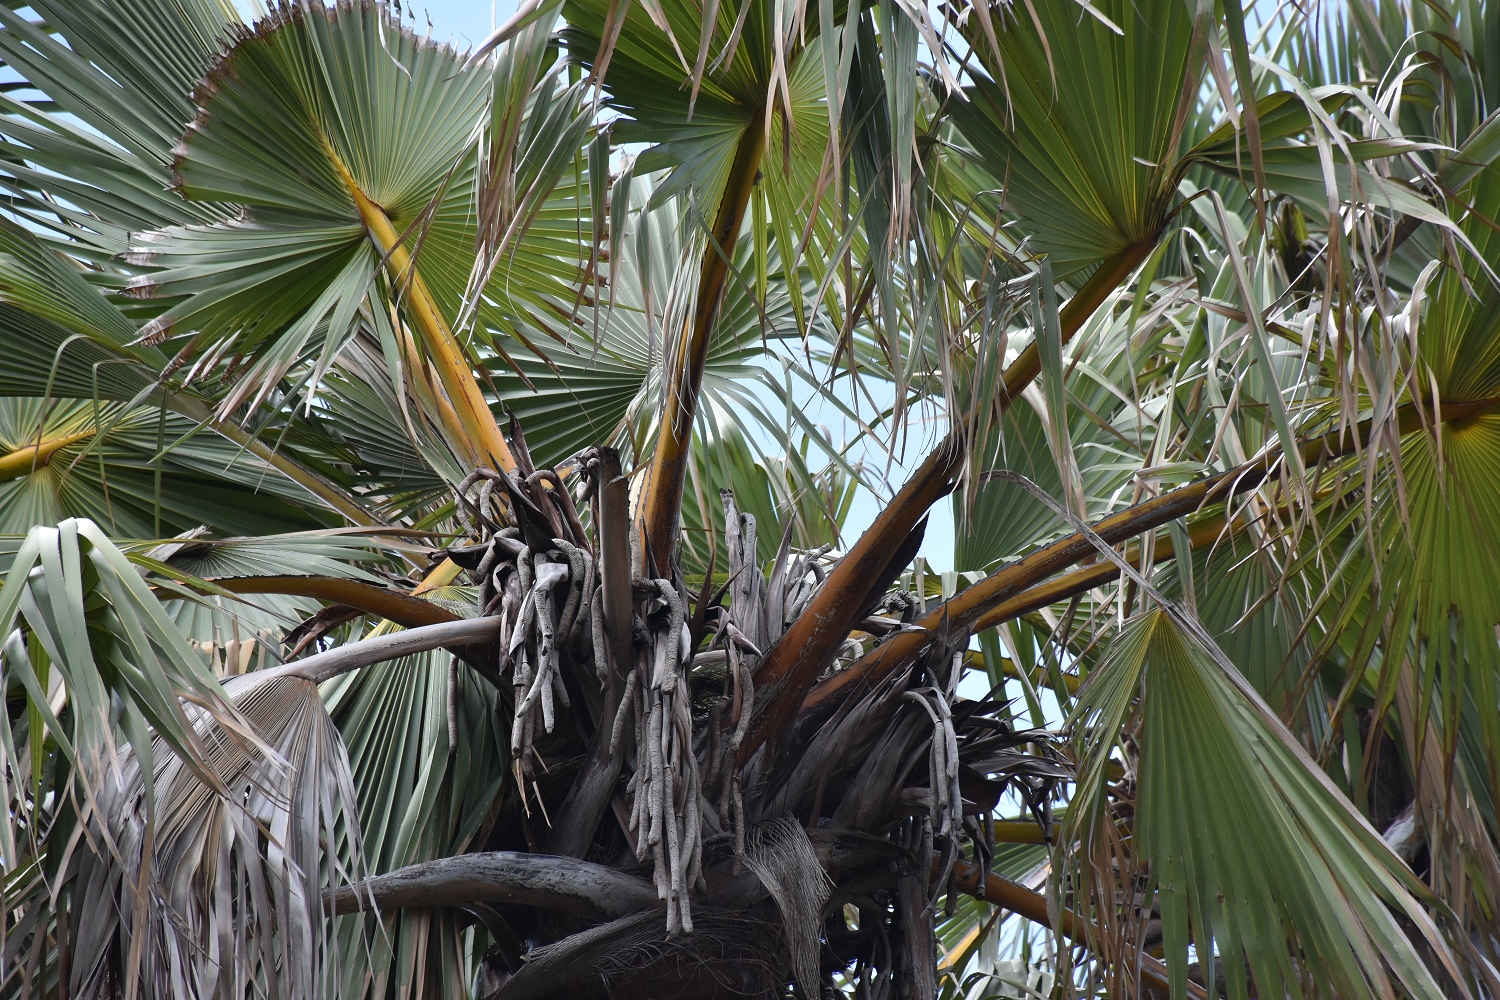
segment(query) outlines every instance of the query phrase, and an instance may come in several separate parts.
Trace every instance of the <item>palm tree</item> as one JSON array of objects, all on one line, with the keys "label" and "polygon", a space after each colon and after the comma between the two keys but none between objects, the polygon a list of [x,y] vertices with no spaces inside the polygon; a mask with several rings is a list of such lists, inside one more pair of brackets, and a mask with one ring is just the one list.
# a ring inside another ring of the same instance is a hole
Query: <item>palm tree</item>
[{"label": "palm tree", "polygon": [[[4,545],[0,990],[8,996],[843,996],[1500,996],[1500,715],[1500,334],[1500,78],[1490,6],[1478,2],[1255,8],[1164,0],[958,4],[532,0],[477,50],[462,54],[418,34],[398,4],[288,2],[249,26],[225,0],[37,0],[0,8],[0,187],[0,524]],[[931,574],[920,554],[930,511],[946,502],[958,526],[952,573]],[[863,532],[849,530],[861,490],[888,497]]]}]

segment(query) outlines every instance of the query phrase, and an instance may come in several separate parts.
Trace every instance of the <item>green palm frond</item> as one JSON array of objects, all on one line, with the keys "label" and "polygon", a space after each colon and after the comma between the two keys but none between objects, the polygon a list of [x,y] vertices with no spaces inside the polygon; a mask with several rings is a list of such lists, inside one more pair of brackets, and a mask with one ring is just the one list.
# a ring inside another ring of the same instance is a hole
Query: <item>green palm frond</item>
[{"label": "green palm frond", "polygon": [[[441,651],[386,663],[332,683],[324,698],[354,761],[353,781],[360,805],[366,864],[376,873],[483,848],[495,822],[495,805],[513,799],[514,779],[508,766],[510,737],[504,720],[508,712],[495,688],[466,669],[450,671],[450,655]],[[371,947],[370,962],[344,968],[343,996],[383,997],[392,983],[415,978],[418,969],[426,969],[422,989],[443,992],[467,989],[462,922],[458,915],[426,910],[342,918],[340,948],[359,953]],[[449,718],[456,719],[459,729],[450,733]]]},{"label": "green palm frond", "polygon": [[[1298,641],[1300,626],[1306,617],[1302,597],[1286,587],[1278,587],[1276,550],[1258,550],[1254,539],[1227,533],[1220,541],[1193,552],[1191,573],[1198,616],[1225,655],[1268,702],[1278,704],[1298,686],[1310,654],[1306,644]],[[1176,597],[1184,584],[1182,569],[1174,563],[1162,576],[1164,593]]]},{"label": "green palm frond", "polygon": [[[1387,462],[1359,470],[1369,497],[1362,502],[1336,497],[1328,502],[1330,524],[1343,528],[1362,512],[1371,517],[1365,526],[1338,539],[1351,552],[1329,585],[1341,609],[1325,643],[1341,642],[1352,685],[1372,664],[1377,633],[1384,632],[1384,651],[1376,687],[1382,711],[1391,704],[1398,675],[1414,670],[1426,705],[1434,697],[1446,745],[1453,745],[1465,697],[1485,704],[1494,693],[1498,660],[1492,630],[1500,622],[1499,579],[1492,553],[1500,550],[1493,482],[1496,456],[1500,454],[1500,421],[1483,415],[1424,427],[1402,437]],[[1428,412],[1432,406],[1500,397],[1500,353],[1493,331],[1493,311],[1484,305],[1499,295],[1483,273],[1484,262],[1499,260],[1494,232],[1478,218],[1500,200],[1500,175],[1492,168],[1479,175],[1468,190],[1477,211],[1464,225],[1482,259],[1442,273],[1416,334],[1408,384],[1397,388]],[[1487,745],[1500,745],[1500,731],[1482,728]],[[1411,309],[1415,323],[1424,303],[1414,300]],[[1359,640],[1352,639],[1356,626],[1365,632]]]},{"label": "green palm frond", "polygon": [[[507,408],[520,419],[530,447],[541,461],[556,463],[595,441],[618,443],[640,461],[644,456],[661,387],[662,352],[674,322],[679,323],[691,292],[682,284],[702,243],[693,238],[693,224],[681,198],[662,199],[651,175],[635,178],[619,260],[612,263],[611,299],[579,307],[575,342],[567,347],[542,345],[540,361],[523,361],[517,374],[496,373],[495,383]],[[703,398],[717,418],[726,415],[743,428],[775,431],[780,423],[747,388],[746,383],[764,378],[760,364],[766,348],[798,336],[793,300],[780,282],[764,301],[755,299],[753,248],[743,244],[737,250],[735,276],[727,286],[705,368]]]},{"label": "green palm frond", "polygon": [[[653,143],[637,164],[643,173],[674,165],[673,179],[659,191],[661,199],[692,190],[701,212],[708,217],[720,200],[740,138],[754,121],[764,130],[767,123],[756,114],[772,98],[768,90],[774,61],[773,36],[778,32],[772,3],[756,2],[738,7],[715,3],[712,26],[703,24],[706,14],[694,5],[668,0],[667,4],[628,5],[610,51],[605,83],[609,87],[611,105],[628,117],[612,130],[618,141]],[[571,46],[580,53],[602,52],[599,30],[608,23],[607,4],[594,0],[577,0],[564,6]],[[694,71],[687,61],[706,33],[716,42],[710,52],[713,71],[704,73],[696,86],[690,82]],[[733,28],[741,14],[744,21],[737,36]]]},{"label": "green palm frond", "polygon": [[[377,7],[344,7],[321,13],[297,7],[262,23],[212,70],[198,94],[200,112],[173,166],[181,191],[190,200],[222,201],[246,206],[249,217],[212,226],[172,229],[139,237],[132,252],[153,271],[136,280],[133,293],[174,301],[142,331],[148,342],[191,335],[189,359],[247,356],[256,360],[246,376],[255,388],[275,382],[311,349],[325,368],[345,341],[375,278],[379,252],[366,240],[353,184],[422,248],[423,276],[453,311],[468,277],[467,254],[475,235],[468,206],[474,167],[473,135],[486,106],[486,81],[480,72],[465,72],[453,51],[420,39]],[[317,330],[323,345],[310,346]]]},{"label": "green palm frond", "polygon": [[56,523],[75,516],[106,524],[117,536],[143,538],[160,537],[204,525],[237,535],[314,528],[324,523],[315,501],[279,472],[192,421],[156,407],[135,407],[73,399],[0,398],[0,445],[7,465],[0,476],[0,533],[19,534],[36,524]]},{"label": "green palm frond", "polygon": [[[153,767],[153,740],[159,738],[201,774],[208,774],[207,751],[178,695],[192,696],[200,705],[222,714],[230,712],[212,677],[182,639],[126,556],[91,521],[67,520],[58,527],[38,527],[30,531],[12,559],[0,604],[0,621],[7,631],[6,675],[18,679],[67,763],[68,781],[99,782],[115,748],[109,721],[112,695],[121,699],[122,722],[133,750],[148,771]],[[61,672],[71,709],[61,720],[38,674],[53,668]],[[7,857],[14,857],[18,827],[30,808],[13,809],[7,829]],[[34,646],[13,628],[23,619]],[[7,745],[7,764],[18,763],[14,745]],[[32,828],[29,833],[40,840],[47,831]]]},{"label": "green palm frond", "polygon": [[[1129,723],[1135,732],[1127,773],[1136,780],[1134,832],[1143,875],[1157,899],[1174,994],[1184,989],[1188,946],[1224,964],[1230,997],[1284,990],[1291,995],[1380,993],[1396,984],[1417,998],[1451,995],[1423,962],[1422,950],[1435,948],[1442,964],[1453,967],[1445,943],[1424,907],[1436,901],[1350,805],[1232,665],[1178,614],[1156,609],[1129,625],[1081,697],[1074,718],[1081,742],[1080,785],[1067,827],[1081,838],[1082,858],[1096,848],[1113,818],[1102,797],[1120,726]],[[1105,893],[1113,893],[1112,875],[1095,872]]]},{"label": "green palm frond", "polygon": [[[320,12],[293,6],[261,23],[218,62],[195,94],[199,112],[173,163],[179,189],[188,200],[242,205],[241,217],[210,225],[171,227],[137,235],[130,258],[147,271],[134,279],[127,293],[163,302],[141,333],[142,342],[173,344],[176,365],[197,379],[216,370],[237,380],[220,413],[248,400],[259,400],[298,364],[314,358],[318,373],[327,369],[361,325],[381,330],[389,304],[404,298],[380,276],[383,248],[365,228],[374,210],[418,260],[423,287],[419,312],[429,290],[444,323],[451,327],[465,309],[477,310],[481,345],[505,361],[536,332],[528,313],[565,309],[579,265],[564,255],[512,254],[508,242],[492,266],[475,260],[478,138],[495,102],[488,66],[466,64],[452,50],[419,37],[379,7],[346,5]],[[546,76],[535,93],[499,94],[524,129],[509,141],[526,144],[501,159],[523,173],[523,203],[504,212],[512,238],[541,215],[581,130],[577,93],[553,95],[553,76]],[[470,288],[476,266],[485,285]]]},{"label": "green palm frond", "polygon": [[233,6],[213,0],[58,3],[0,7],[0,58],[41,96],[39,100],[8,94],[0,98],[7,119],[0,135],[1,182],[14,200],[16,213],[53,239],[66,242],[74,253],[101,263],[127,250],[130,232],[166,225],[205,222],[227,217],[230,212],[220,205],[188,205],[170,192],[170,164],[184,123],[192,119],[191,92],[241,25]]},{"label": "green palm frond", "polygon": [[1201,29],[1188,5],[1164,0],[1156,4],[1106,3],[1093,5],[1104,17],[1078,17],[1076,10],[1050,4],[1008,11],[995,27],[998,49],[983,35],[983,18],[970,18],[964,32],[985,75],[965,91],[970,100],[953,105],[954,121],[974,151],[1006,189],[1007,206],[1024,219],[1035,253],[1048,253],[1055,275],[1064,279],[1136,244],[1153,244],[1168,220],[1175,200],[1181,137],[1204,70]]},{"label": "green palm frond", "polygon": [[137,343],[137,326],[88,281],[91,274],[73,260],[45,244],[36,232],[9,220],[0,221],[0,329],[7,350],[16,352],[33,363],[8,366],[3,385],[9,395],[52,395],[134,401],[149,391],[168,359],[160,350]]}]

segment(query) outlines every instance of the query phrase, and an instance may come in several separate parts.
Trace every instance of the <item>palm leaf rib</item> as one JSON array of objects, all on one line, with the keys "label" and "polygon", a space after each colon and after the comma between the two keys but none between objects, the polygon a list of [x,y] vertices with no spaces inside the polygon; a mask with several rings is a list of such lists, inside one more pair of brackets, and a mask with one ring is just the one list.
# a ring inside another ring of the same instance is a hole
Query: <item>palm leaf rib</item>
[{"label": "palm leaf rib", "polygon": [[210,409],[200,401],[182,394],[171,394],[166,397],[166,404],[187,417],[206,423],[225,438],[288,477],[355,525],[370,527],[383,523],[356,496],[280,450],[272,448],[231,421],[217,420]]},{"label": "palm leaf rib", "polygon": [[89,429],[42,439],[36,443],[9,452],[0,456],[0,480],[6,480],[30,473],[39,465],[44,465],[49,461],[53,454],[69,446],[93,437],[96,431]]},{"label": "palm leaf rib", "polygon": [[391,588],[377,587],[365,582],[334,577],[302,576],[263,576],[259,577],[221,577],[208,580],[215,588],[238,594],[283,594],[310,598],[352,608],[364,613],[386,619],[407,628],[456,621],[458,616],[438,605],[412,597],[409,593]]},{"label": "palm leaf rib", "polygon": [[367,197],[331,148],[328,153],[346,186],[377,252],[381,255],[419,330],[448,399],[443,414],[454,413],[457,419],[456,438],[467,446],[467,457],[472,465],[489,464],[510,473],[517,467],[492,412],[475,379],[471,362],[454,336],[409,253],[386,213]]}]

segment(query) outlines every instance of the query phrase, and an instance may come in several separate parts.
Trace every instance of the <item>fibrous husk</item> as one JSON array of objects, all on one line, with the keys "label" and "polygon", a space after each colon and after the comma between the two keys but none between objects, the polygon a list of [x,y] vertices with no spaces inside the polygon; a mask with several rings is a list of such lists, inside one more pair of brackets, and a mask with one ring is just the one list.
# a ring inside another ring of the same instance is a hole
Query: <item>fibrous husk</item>
[{"label": "fibrous husk", "polygon": [[823,910],[833,887],[818,860],[806,832],[794,817],[788,816],[754,826],[746,839],[745,865],[755,874],[770,893],[781,913],[784,932],[796,980],[806,996],[818,996],[819,947]]}]

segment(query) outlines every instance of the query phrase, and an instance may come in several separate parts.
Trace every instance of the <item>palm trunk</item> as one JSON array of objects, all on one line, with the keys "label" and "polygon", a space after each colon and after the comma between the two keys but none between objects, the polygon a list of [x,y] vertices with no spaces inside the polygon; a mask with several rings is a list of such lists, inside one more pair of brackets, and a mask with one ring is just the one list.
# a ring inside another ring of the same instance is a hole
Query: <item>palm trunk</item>
[{"label": "palm trunk", "polygon": [[753,116],[741,137],[702,262],[695,311],[672,346],[672,359],[662,367],[667,399],[660,415],[657,444],[641,506],[640,517],[648,561],[646,576],[668,576],[676,543],[697,403],[714,325],[748,205],[759,171],[765,144],[764,109]]}]

